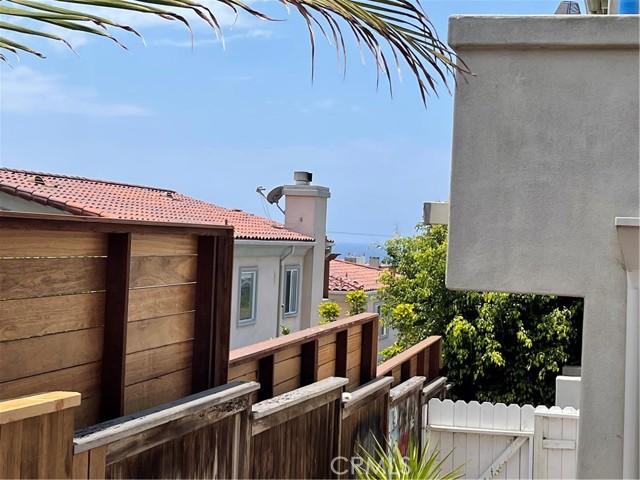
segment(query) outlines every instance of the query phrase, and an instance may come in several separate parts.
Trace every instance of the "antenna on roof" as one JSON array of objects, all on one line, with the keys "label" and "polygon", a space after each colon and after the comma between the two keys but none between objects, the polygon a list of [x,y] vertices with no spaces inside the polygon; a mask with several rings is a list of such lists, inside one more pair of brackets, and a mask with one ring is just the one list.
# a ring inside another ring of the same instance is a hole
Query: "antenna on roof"
[{"label": "antenna on roof", "polygon": [[263,186],[259,186],[255,189],[257,193],[267,200],[267,202],[271,204],[275,204],[278,209],[284,214],[284,210],[279,206],[278,201],[282,198],[283,194],[283,186],[274,187],[265,197],[264,192],[265,188]]}]

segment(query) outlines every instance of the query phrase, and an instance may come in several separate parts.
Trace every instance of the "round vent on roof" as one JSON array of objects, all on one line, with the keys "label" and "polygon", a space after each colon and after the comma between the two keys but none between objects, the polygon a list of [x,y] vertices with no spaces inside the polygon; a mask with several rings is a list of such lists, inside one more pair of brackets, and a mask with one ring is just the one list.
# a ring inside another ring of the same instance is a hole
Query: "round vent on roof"
[{"label": "round vent on roof", "polygon": [[37,175],[34,178],[34,182],[38,185],[45,185],[45,181],[44,180],[41,176]]}]

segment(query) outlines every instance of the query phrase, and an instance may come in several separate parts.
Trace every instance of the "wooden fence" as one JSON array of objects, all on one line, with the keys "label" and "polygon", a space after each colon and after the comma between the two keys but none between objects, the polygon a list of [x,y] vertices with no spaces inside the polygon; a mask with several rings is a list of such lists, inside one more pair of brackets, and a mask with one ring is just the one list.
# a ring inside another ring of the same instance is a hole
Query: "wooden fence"
[{"label": "wooden fence", "polygon": [[332,460],[340,454],[341,406],[343,389],[349,380],[342,378],[329,378],[316,383],[259,403],[252,407],[252,434],[250,454],[245,457],[251,468],[250,478],[335,478],[332,468]]},{"label": "wooden fence", "polygon": [[248,476],[247,462],[242,461],[250,433],[249,415],[251,408],[251,394],[260,387],[255,383],[234,382],[230,384],[186,397],[177,401],[75,432],[73,464],[75,478],[92,478],[94,472],[105,478],[125,479],[130,478],[235,478]]},{"label": "wooden fence", "polygon": [[341,456],[350,461],[360,453],[360,447],[371,453],[375,452],[377,445],[385,445],[389,430],[388,420],[389,416],[389,396],[392,379],[388,377],[380,377],[351,392],[345,401],[342,415]]},{"label": "wooden fence", "polygon": [[409,398],[420,398],[423,379],[412,379],[396,388],[392,398],[390,387],[393,380],[389,377],[379,378],[349,393],[344,392],[349,380],[345,378],[331,377],[315,383],[254,404],[259,385],[255,382],[234,382],[74,432],[74,410],[80,407],[80,395],[72,392],[55,392],[0,402],[0,478],[324,478],[353,477],[353,458],[359,453],[355,446],[360,445],[373,452],[376,441],[382,445],[387,443],[394,401],[396,407]]},{"label": "wooden fence", "polygon": [[259,381],[260,385],[259,399],[264,400],[332,376],[349,378],[348,389],[352,389],[370,381],[376,377],[378,323],[378,314],[365,313],[324,325],[315,327],[234,350],[230,353],[229,370],[229,380]]},{"label": "wooden fence", "polygon": [[404,351],[387,361],[380,364],[377,368],[376,376],[391,376],[395,379],[393,385],[396,386],[414,376],[423,376],[429,381],[439,376],[442,368],[442,336],[431,336]]},{"label": "wooden fence", "polygon": [[562,479],[576,479],[576,454],[578,434],[578,412],[570,407],[563,409],[559,407],[539,407],[497,404],[442,400],[433,398],[426,408],[428,412],[427,436],[432,450],[439,449],[441,459],[451,453],[444,461],[444,471],[463,465],[464,478],[528,479],[539,478]]},{"label": "wooden fence", "polygon": [[259,381],[260,385],[259,400],[266,399],[332,376],[348,378],[347,390],[353,390],[377,377],[392,376],[394,386],[416,375],[423,376],[429,381],[439,376],[442,365],[442,337],[432,336],[388,361],[376,366],[378,338],[378,315],[371,313],[363,313],[324,325],[307,329],[231,351],[229,365],[229,380]]},{"label": "wooden fence", "polygon": [[76,412],[76,426],[82,427],[137,411],[227,382],[233,239],[231,227],[129,221],[96,218],[0,212],[0,400],[44,391],[65,390],[82,393],[82,403]]},{"label": "wooden fence", "polygon": [[421,450],[422,444],[422,417],[423,403],[425,399],[423,392],[423,388],[426,377],[415,376],[390,390],[389,394],[390,398],[389,419],[388,418],[389,430],[389,440],[392,445],[397,445],[402,454],[406,455],[411,441]]}]

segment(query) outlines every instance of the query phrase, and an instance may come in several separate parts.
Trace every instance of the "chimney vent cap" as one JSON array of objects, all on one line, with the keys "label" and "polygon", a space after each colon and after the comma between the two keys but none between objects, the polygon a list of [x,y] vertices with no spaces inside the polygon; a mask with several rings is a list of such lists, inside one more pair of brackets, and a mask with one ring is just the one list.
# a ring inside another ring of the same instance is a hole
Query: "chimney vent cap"
[{"label": "chimney vent cap", "polygon": [[295,171],[294,174],[294,178],[295,184],[300,185],[308,185],[311,183],[312,179],[313,176],[311,172],[299,171]]}]

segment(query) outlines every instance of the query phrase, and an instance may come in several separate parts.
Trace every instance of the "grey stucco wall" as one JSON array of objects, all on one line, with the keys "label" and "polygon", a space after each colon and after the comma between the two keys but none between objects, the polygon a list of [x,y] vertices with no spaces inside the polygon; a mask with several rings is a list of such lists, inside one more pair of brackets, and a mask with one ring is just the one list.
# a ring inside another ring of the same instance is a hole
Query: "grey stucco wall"
[{"label": "grey stucco wall", "polygon": [[622,476],[622,454],[626,301],[626,278],[622,262],[622,254],[614,222],[616,216],[639,216],[639,104],[638,18],[609,16],[487,17],[451,17],[449,25],[449,41],[476,76],[459,80],[455,95],[454,126],[447,284],[449,288],[579,296],[585,298],[579,457],[579,478],[613,478]]}]

